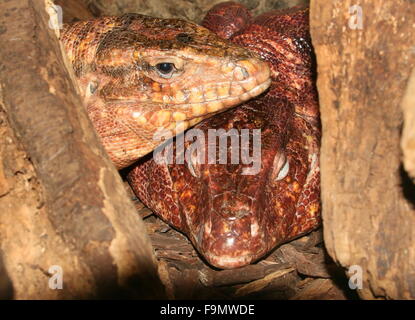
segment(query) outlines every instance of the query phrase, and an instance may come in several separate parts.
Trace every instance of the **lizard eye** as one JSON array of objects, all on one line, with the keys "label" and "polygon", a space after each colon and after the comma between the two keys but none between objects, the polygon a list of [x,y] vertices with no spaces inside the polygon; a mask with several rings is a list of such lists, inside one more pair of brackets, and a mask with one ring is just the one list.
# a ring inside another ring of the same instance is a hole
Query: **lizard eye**
[{"label": "lizard eye", "polygon": [[174,64],[172,63],[164,62],[156,65],[156,69],[160,75],[161,76],[166,78],[167,77],[171,76],[172,72],[176,69]]}]

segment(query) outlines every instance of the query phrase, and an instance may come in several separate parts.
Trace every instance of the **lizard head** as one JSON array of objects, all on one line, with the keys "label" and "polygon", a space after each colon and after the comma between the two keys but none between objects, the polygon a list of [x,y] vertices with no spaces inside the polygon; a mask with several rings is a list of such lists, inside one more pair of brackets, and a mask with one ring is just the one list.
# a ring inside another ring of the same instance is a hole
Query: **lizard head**
[{"label": "lizard head", "polygon": [[121,169],[152,150],[162,142],[154,137],[158,133],[168,131],[173,135],[178,133],[219,112],[235,106],[264,92],[270,86],[270,71],[268,65],[255,54],[219,37],[205,28],[184,20],[155,18],[136,14],[130,14],[119,17],[109,17],[94,21],[82,22],[66,27],[62,39],[72,62],[89,115],[114,163]]}]

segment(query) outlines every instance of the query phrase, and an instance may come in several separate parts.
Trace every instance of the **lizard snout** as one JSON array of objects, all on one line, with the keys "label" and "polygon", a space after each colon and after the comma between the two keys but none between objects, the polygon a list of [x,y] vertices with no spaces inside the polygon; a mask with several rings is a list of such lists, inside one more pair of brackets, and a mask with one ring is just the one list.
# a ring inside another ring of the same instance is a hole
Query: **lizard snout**
[{"label": "lizard snout", "polygon": [[270,69],[267,63],[257,58],[249,58],[251,59],[239,60],[236,64],[234,71],[234,77],[235,85],[239,85],[243,88],[244,92],[241,96],[241,101],[245,101],[258,95],[264,91],[269,87],[270,83]]}]

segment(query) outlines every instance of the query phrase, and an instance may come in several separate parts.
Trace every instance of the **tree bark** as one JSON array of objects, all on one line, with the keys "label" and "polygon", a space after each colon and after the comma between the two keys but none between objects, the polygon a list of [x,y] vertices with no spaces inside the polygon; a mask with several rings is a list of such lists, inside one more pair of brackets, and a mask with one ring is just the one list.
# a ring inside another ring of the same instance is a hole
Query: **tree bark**
[{"label": "tree bark", "polygon": [[323,131],[322,138],[321,165],[323,217],[325,243],[329,253],[338,263],[347,268],[353,265],[361,266],[363,273],[363,288],[357,291],[362,298],[380,298],[415,299],[415,231],[414,186],[407,178],[402,168],[400,142],[403,116],[401,106],[408,80],[415,61],[415,2],[399,0],[379,2],[368,0],[358,1],[359,7],[354,0],[337,1],[311,0],[311,31],[318,62],[318,83]]},{"label": "tree bark", "polygon": [[79,20],[81,21],[91,19],[95,17],[89,9],[87,3],[91,1],[75,0],[53,0],[54,4],[63,7],[62,14],[62,21],[65,23],[69,23],[74,22]]},{"label": "tree bark", "polygon": [[[20,299],[122,298],[164,298],[164,289],[159,279],[153,251],[141,219],[136,213],[133,204],[128,198],[120,177],[101,146],[74,87],[62,56],[59,42],[48,24],[49,17],[44,7],[48,1],[32,0],[11,1],[1,0],[0,5],[0,108],[0,244],[4,267],[13,287],[13,298]],[[59,270],[63,271],[63,289],[59,290],[52,286],[58,275]]]}]

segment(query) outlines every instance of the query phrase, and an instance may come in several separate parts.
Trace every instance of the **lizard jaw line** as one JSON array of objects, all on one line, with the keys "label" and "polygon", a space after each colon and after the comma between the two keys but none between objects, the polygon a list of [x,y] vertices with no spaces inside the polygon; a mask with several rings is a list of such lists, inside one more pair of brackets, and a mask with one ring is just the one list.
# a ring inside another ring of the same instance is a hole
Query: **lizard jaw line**
[{"label": "lizard jaw line", "polygon": [[188,102],[173,104],[175,103],[166,103],[154,102],[150,100],[146,101],[132,98],[109,99],[105,101],[107,102],[119,104],[144,104],[148,103],[150,105],[160,105],[164,107],[161,109],[166,109],[187,106],[199,105],[203,105],[215,102],[233,101],[239,98],[240,102],[234,104],[236,105],[243,102],[255,97],[265,91],[269,87],[271,83],[271,79],[269,79],[242,94],[234,96],[230,95],[226,97],[198,102]]}]

